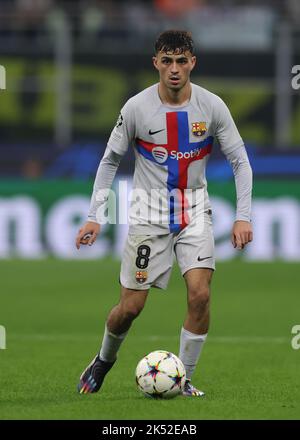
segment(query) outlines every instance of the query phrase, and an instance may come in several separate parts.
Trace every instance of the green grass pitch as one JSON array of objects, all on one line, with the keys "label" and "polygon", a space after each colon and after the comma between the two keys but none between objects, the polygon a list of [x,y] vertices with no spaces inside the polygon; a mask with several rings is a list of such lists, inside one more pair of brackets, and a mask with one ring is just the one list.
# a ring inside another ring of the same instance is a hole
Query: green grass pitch
[{"label": "green grass pitch", "polygon": [[243,263],[239,261],[218,264],[212,286],[211,329],[199,364],[192,381],[207,393],[204,399],[177,397],[172,400],[160,401],[144,398],[136,389],[134,373],[137,362],[148,352],[158,349],[164,349],[178,353],[180,331],[186,308],[186,295],[184,283],[177,269],[174,269],[168,290],[164,292],[152,289],[145,309],[135,322],[120,351],[118,361],[107,377],[100,392],[92,395],[78,395],[76,388],[80,373],[99,349],[106,315],[119,298],[119,262],[109,259],[98,261],[2,261],[0,265],[1,286],[0,305],[0,322],[7,330],[7,349],[0,351],[0,419],[165,419],[299,419],[300,413],[300,350],[291,349],[292,326],[300,323],[300,272],[298,264],[276,263]]}]

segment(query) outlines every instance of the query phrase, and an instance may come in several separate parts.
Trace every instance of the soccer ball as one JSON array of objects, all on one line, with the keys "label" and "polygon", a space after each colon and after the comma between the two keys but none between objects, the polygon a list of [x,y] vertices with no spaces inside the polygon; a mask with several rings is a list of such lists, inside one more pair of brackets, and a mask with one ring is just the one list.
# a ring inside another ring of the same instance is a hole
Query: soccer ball
[{"label": "soccer ball", "polygon": [[172,398],[181,393],[184,387],[186,379],[186,373],[185,368],[181,360],[177,356],[170,352],[162,350],[158,350],[150,353],[141,359],[136,368],[136,382],[139,389],[146,397],[163,398]]}]

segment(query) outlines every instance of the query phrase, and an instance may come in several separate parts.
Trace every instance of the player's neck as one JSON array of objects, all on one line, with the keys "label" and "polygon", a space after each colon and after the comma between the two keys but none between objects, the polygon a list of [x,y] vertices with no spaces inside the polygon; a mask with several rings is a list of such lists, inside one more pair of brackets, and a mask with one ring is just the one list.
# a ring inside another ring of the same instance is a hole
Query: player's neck
[{"label": "player's neck", "polygon": [[181,106],[186,104],[190,101],[192,89],[189,81],[182,89],[178,90],[173,90],[166,87],[161,83],[159,83],[158,90],[160,99],[162,103],[166,105],[177,106]]}]

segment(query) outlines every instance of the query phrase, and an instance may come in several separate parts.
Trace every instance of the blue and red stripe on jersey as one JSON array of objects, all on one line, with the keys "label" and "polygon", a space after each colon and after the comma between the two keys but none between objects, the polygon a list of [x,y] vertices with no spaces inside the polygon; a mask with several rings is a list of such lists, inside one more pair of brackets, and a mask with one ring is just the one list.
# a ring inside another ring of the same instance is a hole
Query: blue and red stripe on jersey
[{"label": "blue and red stripe on jersey", "polygon": [[[184,196],[184,191],[187,187],[188,175],[188,168],[191,162],[202,159],[207,155],[211,153],[213,141],[212,135],[202,141],[192,142],[189,141],[189,131],[188,112],[166,112],[167,144],[158,144],[150,143],[140,139],[136,139],[136,147],[138,152],[147,159],[161,166],[167,167],[168,171],[167,187],[169,191],[179,190],[179,198],[180,202],[179,213],[179,222],[175,218],[175,206],[173,197],[169,197],[170,217],[170,222],[169,227],[171,232],[177,232],[184,228],[187,224],[185,217],[186,215],[185,210],[187,207],[187,201]],[[168,153],[168,157],[164,163],[160,163],[153,157],[152,152],[153,148],[161,146],[165,148]],[[176,159],[170,157],[170,151],[181,152],[183,157]],[[195,154],[185,158],[183,153],[190,153],[194,150],[200,150]]]}]

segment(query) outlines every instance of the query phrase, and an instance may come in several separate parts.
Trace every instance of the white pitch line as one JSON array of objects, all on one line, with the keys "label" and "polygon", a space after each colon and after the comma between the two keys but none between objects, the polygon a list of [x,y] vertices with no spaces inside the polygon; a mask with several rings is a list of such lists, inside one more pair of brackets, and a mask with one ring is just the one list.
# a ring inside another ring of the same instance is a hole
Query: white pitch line
[{"label": "white pitch line", "polygon": [[[7,341],[30,341],[68,342],[90,341],[95,340],[101,342],[102,335],[80,334],[51,334],[13,334],[7,333]],[[272,337],[264,336],[208,336],[207,342],[217,343],[234,344],[245,343],[264,344],[268,343],[273,344],[281,344],[290,343],[290,338],[286,337],[276,336]],[[174,340],[179,340],[179,335],[166,336],[162,335],[153,335],[145,336],[129,335],[129,339],[147,341]]]},{"label": "white pitch line", "polygon": [[[252,337],[246,336],[208,336],[207,340],[208,342],[223,343],[269,343],[282,344],[290,341],[290,339],[285,337],[272,337],[256,336]],[[177,339],[177,337],[167,337],[163,338],[156,335],[144,338],[148,340],[154,340],[152,341],[163,339]]]}]

